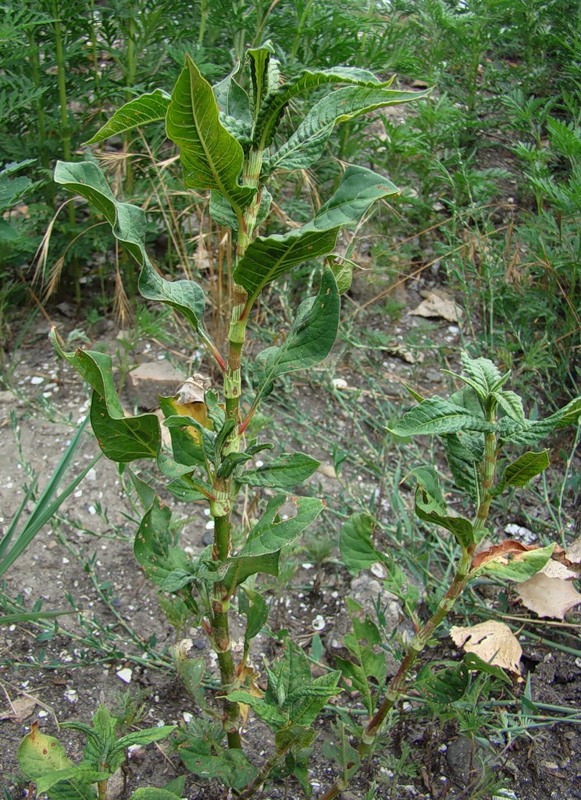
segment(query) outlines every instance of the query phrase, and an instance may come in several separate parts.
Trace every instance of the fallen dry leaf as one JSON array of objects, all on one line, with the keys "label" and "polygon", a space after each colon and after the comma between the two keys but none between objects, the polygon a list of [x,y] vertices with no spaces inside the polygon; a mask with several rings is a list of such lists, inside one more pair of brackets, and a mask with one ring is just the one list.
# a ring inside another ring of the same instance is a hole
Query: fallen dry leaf
[{"label": "fallen dry leaf", "polygon": [[451,628],[450,635],[456,645],[463,648],[467,652],[473,653],[489,664],[503,668],[520,675],[520,661],[522,654],[522,649],[516,637],[506,624],[494,621],[488,621],[469,627],[463,627],[455,626]]},{"label": "fallen dry leaf", "polygon": [[577,563],[577,564],[581,563],[581,536],[579,536],[571,545],[567,550],[566,555],[570,562]]},{"label": "fallen dry leaf", "polygon": [[553,618],[563,620],[567,611],[581,602],[581,595],[568,580],[548,576],[541,571],[528,580],[519,585],[517,595],[525,607],[536,613],[540,618]]},{"label": "fallen dry leaf", "polygon": [[413,310],[409,312],[410,315],[426,317],[438,317],[454,323],[459,323],[462,318],[462,310],[450,297],[443,292],[435,292],[433,291],[428,293],[425,299]]},{"label": "fallen dry leaf", "polygon": [[0,714],[0,721],[10,720],[18,723],[22,722],[32,715],[37,704],[35,699],[28,697],[19,697],[10,703],[11,707],[7,711]]}]

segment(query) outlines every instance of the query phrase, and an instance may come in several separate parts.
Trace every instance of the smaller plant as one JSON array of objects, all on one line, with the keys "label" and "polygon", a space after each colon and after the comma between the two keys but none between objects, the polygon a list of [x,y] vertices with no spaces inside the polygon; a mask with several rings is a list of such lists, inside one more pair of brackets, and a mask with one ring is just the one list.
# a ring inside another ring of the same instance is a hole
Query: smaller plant
[{"label": "smaller plant", "polygon": [[[161,726],[129,733],[119,738],[119,729],[122,721],[111,715],[107,708],[101,704],[97,710],[90,725],[79,722],[62,723],[61,727],[81,731],[87,738],[83,760],[76,765],[68,758],[64,747],[57,738],[44,734],[38,729],[38,723],[33,723],[31,731],[23,740],[18,751],[18,762],[24,777],[35,784],[37,793],[45,793],[50,800],[91,800],[96,797],[100,800],[107,800],[107,786],[110,779],[124,764],[128,748],[135,745],[144,745],[164,739],[175,730],[175,726]],[[132,800],[172,800],[182,796],[183,780],[177,785],[171,784],[164,789],[144,788],[138,789],[132,796]]]}]

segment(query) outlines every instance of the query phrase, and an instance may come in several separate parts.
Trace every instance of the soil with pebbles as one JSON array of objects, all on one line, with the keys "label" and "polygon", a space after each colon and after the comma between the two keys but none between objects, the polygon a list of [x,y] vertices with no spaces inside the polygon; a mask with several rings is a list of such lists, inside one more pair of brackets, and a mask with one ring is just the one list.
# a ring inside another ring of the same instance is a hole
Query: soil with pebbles
[{"label": "soil with pebbles", "polygon": [[[176,637],[160,610],[155,590],[145,579],[133,557],[132,543],[136,522],[115,465],[101,457],[53,521],[46,525],[6,574],[2,590],[6,614],[13,608],[6,599],[14,599],[29,612],[38,608],[77,611],[60,617],[56,626],[13,625],[0,627],[0,782],[8,797],[19,798],[28,790],[18,777],[17,746],[35,720],[46,733],[55,734],[60,721],[89,720],[100,702],[117,708],[128,689],[140,706],[140,727],[183,723],[197,713],[168,665],[168,649]],[[359,774],[343,798],[360,799],[374,782],[376,800],[490,797],[482,788],[483,760],[494,764],[517,800],[573,800],[581,797],[579,778],[581,742],[578,726],[557,725],[531,730],[501,751],[469,739],[455,724],[404,713],[386,736],[381,752]],[[0,529],[5,530],[23,498],[23,486],[34,472],[43,487],[88,408],[86,389],[72,369],[56,362],[46,338],[46,323],[36,322],[17,352],[5,356],[5,389],[0,394]],[[344,597],[352,591],[351,579],[335,558],[313,565],[303,553],[287,584],[269,589],[272,629],[285,628],[295,641],[306,645],[319,633],[331,663],[337,621],[344,617]],[[581,660],[551,647],[559,632],[548,628],[548,642],[525,643],[525,665],[530,677],[533,700],[570,708],[581,706]],[[121,780],[110,787],[112,796],[127,796],[140,785],[163,785],[184,771],[174,750],[164,743],[134,750]],[[436,363],[408,364],[396,351],[381,355],[380,369],[394,397],[404,394],[393,377],[421,384],[429,392],[440,390],[441,377]],[[196,553],[211,539],[207,516],[196,511],[182,529],[182,542]],[[331,784],[333,771],[317,746],[310,766],[314,797]],[[328,389],[309,386],[301,394],[301,410],[316,422],[328,397]],[[432,339],[451,351],[458,347],[458,328],[436,319],[427,323]],[[259,763],[267,748],[263,727],[250,717],[244,735],[251,756]],[[227,796],[222,788],[187,777],[186,797],[213,800]],[[129,357],[134,361],[168,357],[156,343],[137,342]],[[72,475],[96,455],[96,443],[87,432],[73,462]],[[107,328],[97,336],[99,348],[128,357],[114,330]],[[296,783],[280,781],[261,796],[274,799],[299,796]],[[82,758],[82,738],[66,729],[59,734],[73,760]],[[348,416],[338,408],[336,429],[341,429],[345,448],[353,434]],[[264,635],[258,639],[258,650],[270,658],[277,653],[277,641]],[[458,658],[446,638],[429,658]],[[340,491],[329,470],[318,477],[327,493]],[[203,632],[192,629],[193,648],[209,655]],[[347,363],[337,365],[337,375],[355,385],[358,379]],[[330,737],[329,718],[323,715],[317,726],[320,731],[319,743]],[[308,449],[329,465],[333,457],[311,441]],[[356,708],[357,695],[344,692],[340,704]],[[405,316],[398,324],[403,334],[418,322]],[[371,493],[374,487],[364,484],[361,490]]]}]

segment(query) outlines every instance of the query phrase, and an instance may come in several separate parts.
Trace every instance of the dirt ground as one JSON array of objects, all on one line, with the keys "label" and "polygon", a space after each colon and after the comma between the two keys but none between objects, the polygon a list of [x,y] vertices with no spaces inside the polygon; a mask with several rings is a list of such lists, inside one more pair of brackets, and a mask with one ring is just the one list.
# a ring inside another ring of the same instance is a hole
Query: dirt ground
[{"label": "dirt ground", "polygon": [[[37,719],[44,733],[56,734],[59,721],[89,720],[101,701],[114,708],[123,703],[122,696],[129,689],[141,707],[140,727],[182,723],[197,713],[169,665],[168,649],[176,636],[159,609],[156,593],[134,560],[131,544],[137,522],[114,465],[102,457],[59,513],[58,518],[46,526],[7,573],[0,598],[0,613],[12,613],[11,599],[30,612],[39,608],[72,612],[59,618],[57,627],[22,624],[0,627],[0,783],[9,799],[27,793],[18,776],[16,753],[20,741]],[[362,799],[375,780],[374,797],[382,800],[493,797],[482,784],[483,773],[503,778],[515,800],[581,799],[581,731],[578,724],[534,728],[502,747],[483,738],[474,742],[453,723],[414,714],[404,715],[386,737],[381,751],[343,796],[348,800]],[[46,339],[47,323],[37,318],[17,352],[6,354],[5,391],[0,393],[0,530],[5,530],[22,499],[22,487],[33,471],[42,487],[62,455],[77,423],[87,411],[87,393],[79,378],[66,366],[58,365]],[[315,619],[322,615],[328,630],[342,613],[342,599],[350,590],[350,578],[338,562],[330,558],[321,565],[302,564],[292,576],[294,590],[270,596],[275,607],[273,626],[285,627],[305,643],[313,636]],[[560,638],[556,629],[539,626],[523,629],[522,641],[533,701],[577,709],[581,703],[581,660],[550,645]],[[146,785],[162,786],[184,770],[171,746],[164,744],[135,751],[125,774],[127,786],[112,787],[112,796]],[[199,511],[186,523],[182,538],[195,552],[207,543],[206,518]],[[426,323],[433,338],[451,349],[458,347],[458,328],[436,318]],[[317,748],[311,772],[314,797],[331,784],[331,769]],[[383,374],[407,380],[418,371],[395,353],[383,354]],[[203,784],[189,776],[186,797],[212,800],[227,796],[217,785]],[[74,460],[73,475],[98,452],[88,431]],[[129,359],[155,359],[167,356],[156,343],[139,342]],[[244,735],[257,757],[264,750],[260,725],[250,720]],[[82,739],[66,729],[60,735],[74,761],[82,757]],[[298,796],[295,782],[281,782],[260,797],[287,798]],[[422,365],[426,391],[440,390],[438,363]],[[106,329],[97,336],[99,346],[111,353],[120,350],[115,330]],[[448,638],[429,654],[431,659],[457,657]],[[409,751],[407,769],[386,766],[385,755],[400,757]],[[328,447],[313,444],[311,451],[327,464],[332,459]],[[207,653],[207,644],[200,630],[191,630],[194,647]],[[309,413],[317,416],[318,389],[308,390]],[[348,448],[349,422],[340,409],[336,413]],[[329,718],[322,716],[319,741],[329,738]],[[338,375],[357,382],[346,364],[338,366]],[[417,325],[415,318],[402,317],[401,327]],[[318,476],[332,493],[333,477]],[[570,613],[568,623],[579,623],[579,613]],[[61,327],[71,327],[70,320],[55,319]],[[264,637],[265,652],[275,646]],[[401,387],[391,382],[393,393],[401,393]],[[532,629],[542,641],[526,636]],[[408,296],[409,307],[421,298]],[[342,703],[357,702],[344,695]]]}]

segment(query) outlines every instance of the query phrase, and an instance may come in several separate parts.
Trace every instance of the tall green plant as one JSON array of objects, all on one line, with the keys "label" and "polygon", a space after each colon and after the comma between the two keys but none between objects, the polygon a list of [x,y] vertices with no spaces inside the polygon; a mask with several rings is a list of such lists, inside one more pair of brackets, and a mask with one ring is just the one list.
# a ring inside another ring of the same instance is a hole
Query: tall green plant
[{"label": "tall green plant", "polygon": [[[246,329],[255,303],[266,287],[301,263],[333,253],[341,227],[357,224],[374,202],[398,191],[387,178],[362,167],[347,167],[336,190],[309,222],[286,232],[264,237],[257,232],[272,203],[267,184],[272,173],[308,168],[320,158],[335,125],[379,108],[416,99],[420,93],[397,91],[365,69],[339,67],[326,70],[306,70],[287,83],[281,81],[278,63],[269,44],[248,51],[249,93],[239,84],[237,70],[212,88],[189,57],[170,96],[159,90],[127,102],[93,138],[91,144],[165,118],[167,136],[179,147],[186,189],[211,192],[210,213],[215,221],[232,229],[235,241],[235,267],[227,352],[222,353],[204,326],[204,291],[190,280],[167,281],[153,267],[145,247],[146,218],[139,207],[116,200],[100,170],[93,162],[57,164],[55,181],[87,199],[102,214],[140,267],[139,289],[143,297],[168,304],[184,316],[221,372],[221,387],[209,389],[186,384],[176,396],[159,399],[172,440],[169,452],[162,444],[159,420],[153,413],[126,418],[115,391],[110,357],[96,352],[64,352],[53,336],[59,354],[73,365],[92,386],[91,421],[103,453],[123,465],[145,457],[156,461],[170,492],[180,500],[207,503],[214,523],[214,543],[196,559],[173,544],[170,509],[135,477],[146,511],[135,539],[135,556],[151,579],[200,621],[216,654],[219,667],[223,725],[201,729],[180,748],[182,759],[193,772],[218,777],[237,790],[251,782],[255,771],[240,748],[241,707],[235,692],[253,688],[253,674],[248,664],[250,644],[268,618],[266,602],[250,587],[256,573],[277,574],[282,548],[293,541],[321,514],[324,504],[317,499],[287,494],[316,471],[319,462],[304,453],[285,453],[260,466],[251,464],[255,454],[272,446],[245,435],[261,400],[281,375],[316,365],[329,354],[338,332],[341,293],[349,284],[349,266],[339,261],[322,271],[317,295],[304,301],[284,342],[261,352],[254,360],[254,370],[259,376],[252,400],[244,399],[242,374]],[[289,642],[284,659],[271,670],[265,708],[278,698],[270,719],[276,731],[276,755],[261,774],[264,778],[278,761],[305,747],[314,738],[313,722],[328,698],[337,693],[338,670],[313,680],[303,650]],[[276,489],[261,518],[245,533],[238,548],[232,547],[237,495],[246,486]],[[335,89],[314,103],[286,142],[278,137],[279,123],[296,97],[331,88]],[[177,666],[193,694],[200,700],[199,686],[205,665],[176,652]],[[243,656],[235,659],[229,628],[236,598],[239,613],[246,618]],[[227,749],[220,743],[225,733]]]}]

